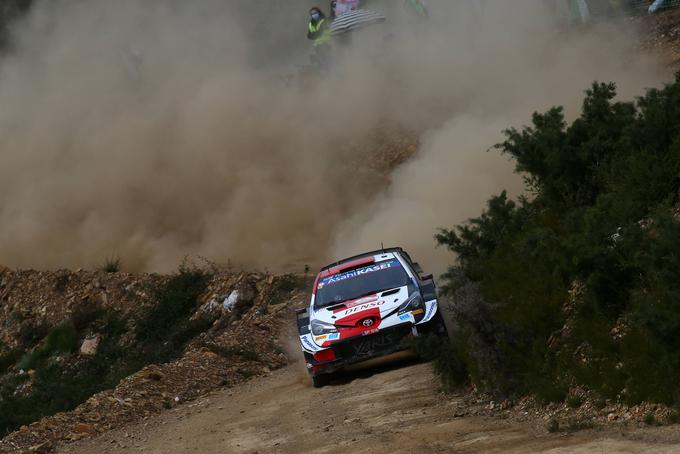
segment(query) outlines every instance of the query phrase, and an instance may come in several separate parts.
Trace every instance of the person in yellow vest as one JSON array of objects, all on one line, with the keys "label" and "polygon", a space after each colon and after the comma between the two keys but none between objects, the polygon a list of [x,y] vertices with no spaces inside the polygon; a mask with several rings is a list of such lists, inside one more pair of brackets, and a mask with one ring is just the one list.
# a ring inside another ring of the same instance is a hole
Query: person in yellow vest
[{"label": "person in yellow vest", "polygon": [[310,21],[308,24],[308,29],[307,38],[313,41],[315,47],[329,44],[331,39],[330,30],[330,24],[325,15],[318,6],[310,9]]},{"label": "person in yellow vest", "polygon": [[328,63],[328,58],[327,54],[332,40],[330,27],[330,23],[321,9],[317,7],[310,8],[310,20],[308,24],[308,29],[307,38],[313,41],[313,45],[315,50],[315,55],[311,58],[324,68]]}]

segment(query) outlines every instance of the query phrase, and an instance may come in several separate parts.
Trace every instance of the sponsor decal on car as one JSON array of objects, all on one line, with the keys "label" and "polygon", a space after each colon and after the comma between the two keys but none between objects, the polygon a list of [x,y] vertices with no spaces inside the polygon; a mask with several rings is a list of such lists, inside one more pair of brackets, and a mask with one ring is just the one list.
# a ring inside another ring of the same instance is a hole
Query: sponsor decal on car
[{"label": "sponsor decal on car", "polygon": [[363,336],[365,336],[377,333],[379,330],[377,328],[369,330],[365,331],[364,331],[360,334]]},{"label": "sponsor decal on car", "polygon": [[354,351],[355,355],[363,356],[366,355],[370,355],[375,349],[380,348],[388,347],[394,343],[393,335],[388,333],[380,335],[367,338],[355,343],[351,345]]},{"label": "sponsor decal on car", "polygon": [[301,338],[304,343],[306,344],[309,349],[313,351],[318,350],[318,347],[314,346],[308,338],[308,337],[305,336]]},{"label": "sponsor decal on car", "polygon": [[414,316],[417,315],[422,314],[424,312],[422,308],[414,310],[410,313],[413,314]]},{"label": "sponsor decal on car", "polygon": [[327,285],[342,281],[370,273],[400,266],[400,262],[397,260],[392,260],[388,261],[382,262],[376,264],[333,275],[323,279],[318,283],[317,288],[320,289]]},{"label": "sponsor decal on car", "polygon": [[328,335],[322,335],[314,338],[315,341],[318,342],[326,340],[327,336]]},{"label": "sponsor decal on car", "polygon": [[403,321],[412,319],[411,318],[411,314],[410,313],[406,313],[399,316],[399,319]]},{"label": "sponsor decal on car", "polygon": [[328,335],[328,340],[336,340],[340,338],[340,334],[338,333],[333,333]]},{"label": "sponsor decal on car", "polygon": [[352,307],[348,309],[344,310],[342,315],[345,316],[350,314],[360,312],[372,308],[378,307],[386,303],[384,300],[379,301],[375,301],[367,303]]},{"label": "sponsor decal on car", "polygon": [[376,301],[379,299],[374,295],[373,295],[366,297],[355,300],[351,302],[345,303],[345,307],[348,308],[354,307],[358,305],[364,304]]}]

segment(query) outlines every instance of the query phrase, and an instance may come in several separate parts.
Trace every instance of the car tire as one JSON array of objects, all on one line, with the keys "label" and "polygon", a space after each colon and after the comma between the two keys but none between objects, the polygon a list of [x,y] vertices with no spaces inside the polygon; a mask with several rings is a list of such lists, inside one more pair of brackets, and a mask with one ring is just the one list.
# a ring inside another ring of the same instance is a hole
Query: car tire
[{"label": "car tire", "polygon": [[312,378],[313,386],[316,388],[320,388],[329,384],[330,380],[330,374],[321,374],[319,375],[312,376]]}]

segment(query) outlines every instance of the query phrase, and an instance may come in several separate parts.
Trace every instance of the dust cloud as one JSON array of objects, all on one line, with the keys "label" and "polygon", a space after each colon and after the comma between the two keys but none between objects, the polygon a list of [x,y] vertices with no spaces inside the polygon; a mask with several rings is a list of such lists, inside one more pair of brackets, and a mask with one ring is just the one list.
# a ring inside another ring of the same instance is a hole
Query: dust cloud
[{"label": "dust cloud", "polygon": [[[304,257],[324,249],[332,228],[354,204],[335,200],[344,180],[329,144],[345,128],[352,129],[359,120],[369,128],[371,119],[330,103],[328,85],[302,90],[286,79],[307,56],[307,2],[183,1],[85,1],[40,1],[26,20],[15,25],[12,51],[0,65],[0,262],[15,267],[64,267],[95,266],[109,256],[121,257],[124,269],[163,271],[175,268],[185,255],[202,256],[221,262],[274,268],[292,257]],[[348,188],[348,200],[356,198]],[[364,96],[360,88],[353,96]]]},{"label": "dust cloud", "polygon": [[436,249],[433,236],[438,228],[451,228],[479,215],[489,197],[506,189],[513,198],[520,195],[523,187],[520,177],[513,173],[513,164],[491,147],[503,140],[502,130],[529,124],[531,112],[545,110],[555,105],[564,105],[569,119],[578,114],[584,91],[595,80],[617,82],[621,99],[630,99],[660,82],[662,72],[652,56],[636,53],[636,35],[619,23],[601,23],[587,28],[568,30],[555,19],[566,2],[489,0],[474,2],[430,2],[444,15],[434,18],[432,29],[417,37],[405,35],[400,47],[412,57],[407,65],[419,68],[414,86],[426,91],[423,98],[437,94],[446,99],[448,117],[442,125],[424,132],[420,154],[393,173],[391,186],[368,206],[346,221],[336,234],[333,255],[337,257],[384,245],[403,245],[430,270],[437,273],[444,272],[452,257],[444,248]]},{"label": "dust cloud", "polygon": [[[432,17],[428,22],[412,16],[397,2],[375,0],[368,5],[389,15],[389,22],[357,34],[348,48],[339,53],[328,76],[304,85],[295,76],[306,63],[310,47],[304,36],[310,0],[115,1],[39,1],[26,18],[13,26],[11,52],[0,61],[0,262],[8,266],[46,268],[95,266],[108,256],[120,256],[125,270],[167,271],[175,268],[185,256],[202,256],[215,261],[278,270],[289,264],[315,264],[386,243],[406,246],[427,266],[441,270],[448,257],[434,251],[433,233],[477,214],[487,197],[507,187],[515,195],[521,188],[506,159],[485,150],[499,140],[502,128],[527,122],[531,111],[563,103],[574,115],[584,88],[594,79],[618,81],[625,97],[659,81],[657,67],[631,53],[634,37],[624,30],[603,26],[568,35],[558,30],[546,2],[490,0],[475,2],[429,1]],[[362,158],[338,144],[360,140],[384,122],[404,124],[424,134],[416,158],[397,170],[388,189],[361,180],[351,164]]]}]

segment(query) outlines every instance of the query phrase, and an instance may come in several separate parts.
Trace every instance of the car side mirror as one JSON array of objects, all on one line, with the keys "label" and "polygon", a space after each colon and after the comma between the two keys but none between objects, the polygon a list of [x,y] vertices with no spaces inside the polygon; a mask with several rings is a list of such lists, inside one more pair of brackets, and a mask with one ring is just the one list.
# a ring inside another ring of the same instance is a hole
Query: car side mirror
[{"label": "car side mirror", "polygon": [[427,274],[429,275],[424,275],[419,278],[423,281],[429,280],[433,280],[433,275],[431,274]]}]

